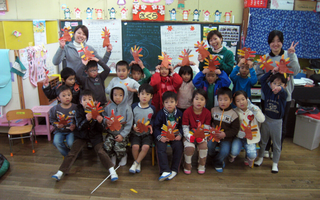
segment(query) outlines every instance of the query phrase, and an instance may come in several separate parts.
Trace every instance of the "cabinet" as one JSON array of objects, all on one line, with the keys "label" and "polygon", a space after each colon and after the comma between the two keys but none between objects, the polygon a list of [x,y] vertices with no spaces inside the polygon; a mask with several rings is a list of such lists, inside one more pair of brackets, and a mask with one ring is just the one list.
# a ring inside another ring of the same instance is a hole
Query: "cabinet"
[{"label": "cabinet", "polygon": [[[42,87],[43,87],[43,83],[42,81],[37,83],[39,98],[40,105],[50,105],[53,101],[57,100],[55,99],[49,100],[44,93]],[[49,78],[49,82],[50,86],[48,86],[52,88],[54,87],[58,84],[59,80],[59,77],[57,76],[52,76],[50,77]]]}]

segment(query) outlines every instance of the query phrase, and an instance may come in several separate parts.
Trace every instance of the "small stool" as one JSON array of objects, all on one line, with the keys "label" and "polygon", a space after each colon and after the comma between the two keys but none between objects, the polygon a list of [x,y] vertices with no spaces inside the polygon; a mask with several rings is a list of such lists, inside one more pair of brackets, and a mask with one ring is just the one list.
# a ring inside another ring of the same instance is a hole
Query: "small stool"
[{"label": "small stool", "polygon": [[[51,141],[51,133],[54,129],[54,127],[50,125],[49,118],[49,112],[52,107],[53,106],[36,106],[31,109],[33,112],[35,120],[35,131],[36,135],[47,135],[48,139],[48,141]],[[46,125],[39,125],[38,118],[39,117],[45,117],[46,121]]]}]

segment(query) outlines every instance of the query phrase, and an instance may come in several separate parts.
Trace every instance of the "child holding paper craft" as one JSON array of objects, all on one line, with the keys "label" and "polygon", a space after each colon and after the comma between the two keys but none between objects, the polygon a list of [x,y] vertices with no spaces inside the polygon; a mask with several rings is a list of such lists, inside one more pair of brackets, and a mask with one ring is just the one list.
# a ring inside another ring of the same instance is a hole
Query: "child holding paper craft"
[{"label": "child holding paper craft", "polygon": [[193,71],[191,67],[189,66],[181,66],[179,70],[179,74],[181,77],[183,81],[180,88],[179,89],[177,98],[178,100],[177,108],[181,110],[183,112],[192,105],[192,95],[194,91],[194,87],[195,88],[192,81],[193,77]]},{"label": "child holding paper craft", "polygon": [[[176,108],[177,102],[177,96],[175,92],[171,91],[166,91],[162,97],[164,108],[159,111],[156,116],[153,129],[154,131],[153,135],[155,140],[157,156],[160,173],[159,181],[170,180],[176,176],[179,171],[181,161],[183,152],[182,133],[182,112]],[[169,143],[172,149],[172,157],[171,168],[170,168],[166,151],[168,143]]]},{"label": "child holding paper craft", "polygon": [[239,131],[240,126],[238,114],[233,110],[231,106],[232,100],[232,91],[226,87],[222,87],[217,91],[219,106],[211,109],[212,119],[212,127],[218,127],[221,131],[215,133],[216,137],[220,140],[220,151],[216,153],[215,149],[218,143],[217,141],[208,140],[208,156],[211,161],[214,165],[216,172],[222,173],[225,166],[224,159],[229,155],[233,138],[236,136]]},{"label": "child holding paper craft", "polygon": [[198,167],[198,174],[205,174],[205,167],[208,149],[207,146],[207,137],[204,132],[204,129],[209,129],[211,122],[211,114],[209,110],[204,107],[206,103],[207,95],[206,91],[202,89],[198,89],[193,92],[192,99],[192,105],[184,112],[182,120],[182,125],[184,136],[183,143],[184,141],[184,156],[185,160],[184,167],[184,174],[190,174],[192,169],[191,163],[192,157],[194,153],[196,144],[199,152]]},{"label": "child holding paper craft", "polygon": [[[153,138],[151,134],[154,132],[152,128],[155,116],[155,107],[149,104],[150,100],[152,99],[153,93],[153,87],[147,83],[143,83],[139,88],[139,96],[140,102],[135,103],[132,105],[132,109],[134,120],[134,125],[131,132],[132,133],[130,139],[132,147],[132,154],[135,161],[134,162],[129,170],[130,173],[139,173],[141,170],[141,162],[146,155],[153,142]],[[140,147],[141,147],[141,151],[139,152]]]},{"label": "child holding paper craft", "polygon": [[138,92],[140,85],[137,81],[129,77],[129,74],[130,72],[128,63],[126,61],[122,60],[122,61],[117,62],[116,67],[116,71],[117,77],[113,78],[110,82],[108,86],[105,90],[105,93],[109,95],[110,95],[111,90],[115,85],[122,84],[126,86],[128,91],[128,104],[131,105],[132,105],[133,101],[133,94]]},{"label": "child holding paper craft", "polygon": [[[67,156],[74,141],[74,134],[73,132],[75,128],[74,118],[76,109],[76,104],[71,103],[72,97],[71,88],[66,85],[62,85],[58,90],[58,99],[61,103],[52,107],[49,112],[49,118],[51,125],[55,127],[54,135],[53,144],[59,151],[64,157]],[[67,140],[65,145],[64,140]]]},{"label": "child holding paper craft", "polygon": [[75,119],[78,130],[74,133],[75,140],[72,147],[70,151],[63,161],[57,173],[52,176],[52,178],[58,181],[62,178],[63,175],[68,173],[75,160],[82,149],[86,144],[89,140],[91,142],[103,166],[108,169],[111,175],[111,181],[116,181],[118,178],[118,176],[114,169],[114,166],[109,157],[103,148],[103,142],[102,133],[104,128],[102,124],[103,118],[99,113],[95,120],[92,113],[86,113],[90,110],[88,104],[94,100],[93,93],[89,90],[83,90],[80,96],[80,100],[81,104],[78,105],[76,109],[76,115]]},{"label": "child holding paper craft", "polygon": [[252,168],[253,167],[253,163],[257,155],[256,147],[256,143],[260,142],[260,136],[259,123],[263,123],[265,121],[265,117],[259,107],[251,103],[245,91],[239,90],[234,93],[233,97],[234,103],[238,107],[234,109],[239,117],[240,124],[240,129],[237,135],[232,142],[231,151],[229,157],[229,162],[233,162],[236,157],[240,152],[243,145],[245,150],[247,156],[245,164]]},{"label": "child holding paper craft", "polygon": [[77,72],[81,66],[82,63],[81,58],[82,52],[81,55],[78,51],[82,49],[81,44],[83,44],[85,48],[86,47],[88,46],[88,50],[93,52],[94,55],[105,64],[108,62],[112,49],[112,45],[109,45],[106,50],[106,52],[103,58],[100,57],[97,53],[94,48],[88,45],[86,45],[86,42],[89,38],[89,32],[87,27],[83,25],[80,25],[75,28],[74,35],[74,41],[67,44],[65,40],[59,40],[59,42],[60,46],[57,51],[53,58],[53,64],[55,65],[59,65],[65,58],[67,63],[67,67],[73,68],[72,69],[76,72]]}]

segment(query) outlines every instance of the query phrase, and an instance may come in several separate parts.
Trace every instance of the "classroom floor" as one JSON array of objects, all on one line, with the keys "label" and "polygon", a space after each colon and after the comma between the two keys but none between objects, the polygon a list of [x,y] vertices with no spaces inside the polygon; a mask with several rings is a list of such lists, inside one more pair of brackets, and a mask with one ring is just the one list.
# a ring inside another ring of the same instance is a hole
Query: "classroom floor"
[{"label": "classroom floor", "polygon": [[[59,183],[50,178],[58,169],[62,161],[62,157],[58,151],[45,136],[38,136],[38,143],[35,148],[36,154],[31,153],[31,142],[26,140],[24,145],[18,139],[14,143],[14,156],[10,158],[7,134],[0,133],[0,152],[6,156],[11,165],[9,170],[0,180],[0,199],[30,199],[34,200],[41,199],[164,199],[300,199],[320,199],[320,147],[312,151],[293,144],[292,138],[286,138],[280,161],[278,174],[271,174],[272,161],[266,158],[261,167],[255,167],[251,169],[243,164],[244,152],[232,163],[227,162],[223,173],[218,173],[209,165],[204,175],[198,175],[196,171],[196,157],[194,157],[192,175],[186,175],[181,172],[171,181],[158,182],[159,173],[157,165],[151,167],[151,150],[142,164],[142,171],[138,174],[130,174],[128,171],[132,163],[132,157],[130,153],[127,166],[118,168],[119,181],[112,183],[109,179],[104,183],[91,195],[91,191],[108,175],[107,170],[103,168],[94,151],[84,148],[82,155],[75,163],[71,170],[69,175],[65,176]],[[139,193],[133,193],[130,189],[135,189]]]}]

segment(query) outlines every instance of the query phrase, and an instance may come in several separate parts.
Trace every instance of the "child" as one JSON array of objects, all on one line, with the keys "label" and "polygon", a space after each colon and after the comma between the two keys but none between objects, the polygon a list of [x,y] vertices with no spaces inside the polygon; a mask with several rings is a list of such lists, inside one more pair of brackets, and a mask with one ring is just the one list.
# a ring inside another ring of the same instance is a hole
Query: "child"
[{"label": "child", "polygon": [[[107,65],[96,57],[92,57],[90,61],[89,60],[85,61],[83,58],[82,61],[83,65],[81,67],[77,72],[76,75],[77,79],[79,82],[83,87],[83,89],[88,89],[92,91],[95,98],[97,102],[100,102],[102,107],[107,101],[106,96],[104,91],[105,87],[104,82],[108,75],[109,75],[110,69]],[[100,73],[98,73],[98,68],[97,64],[98,64],[102,67],[104,71]],[[87,76],[88,77],[83,77],[83,73],[84,69]]]},{"label": "child", "polygon": [[[132,130],[132,134],[130,139],[132,147],[132,151],[133,157],[135,161],[129,170],[129,172],[134,173],[139,173],[141,170],[141,162],[147,153],[149,149],[152,144],[152,135],[153,131],[152,128],[155,115],[155,107],[148,104],[152,98],[153,94],[153,87],[147,83],[143,83],[139,88],[139,92],[138,96],[141,101],[132,105],[132,110],[134,118],[134,125]],[[146,124],[148,121],[150,125],[148,125],[147,132],[140,130],[137,124],[138,120],[141,123]],[[140,145],[141,147],[141,151],[139,154]]]},{"label": "child", "polygon": [[[233,162],[236,156],[238,156],[241,150],[241,147],[244,146],[248,161],[244,163],[247,164],[251,167],[253,167],[253,162],[257,155],[256,149],[256,145],[260,140],[260,136],[259,123],[264,123],[265,117],[259,107],[251,103],[245,91],[240,90],[235,92],[233,98],[234,98],[234,102],[237,108],[233,109],[238,113],[240,123],[241,123],[239,131],[236,138],[232,141],[231,151],[229,159],[230,162]],[[246,131],[245,128],[250,126],[250,132]]]},{"label": "child", "polygon": [[[154,124],[153,133],[155,139],[156,147],[158,162],[160,170],[160,174],[159,181],[170,180],[174,178],[177,174],[179,170],[183,152],[182,135],[182,112],[176,108],[177,102],[177,96],[175,92],[171,91],[166,91],[162,97],[164,108],[159,111],[156,116]],[[175,140],[171,141],[165,136],[161,136],[161,129],[163,125],[169,125],[168,122],[169,120],[171,125],[177,123],[175,128],[179,130],[175,136]],[[171,168],[169,167],[168,158],[166,151],[168,142],[170,143],[172,150],[172,161]]]},{"label": "child", "polygon": [[179,75],[180,75],[183,81],[181,86],[179,89],[177,99],[178,99],[178,103],[177,108],[181,110],[183,112],[192,105],[192,95],[194,91],[194,86],[192,82],[193,74],[192,68],[189,66],[182,66],[179,71]]},{"label": "child", "polygon": [[[272,173],[278,173],[278,163],[280,158],[281,150],[281,143],[282,123],[282,119],[284,115],[285,111],[286,102],[287,96],[287,92],[285,89],[287,81],[283,74],[277,73],[272,76],[271,69],[269,72],[262,76],[260,80],[262,92],[264,93],[265,99],[264,103],[265,109],[266,120],[261,126],[261,141],[258,160],[254,164],[258,166],[262,165],[265,148],[270,136],[273,143],[273,158]],[[269,77],[269,81],[267,80]]]},{"label": "child", "polygon": [[196,140],[196,139],[193,135],[188,132],[193,129],[197,129],[199,121],[204,129],[209,129],[211,121],[211,114],[209,110],[205,108],[206,101],[207,97],[206,91],[202,89],[198,89],[193,92],[192,99],[192,105],[183,113],[182,124],[183,131],[184,135],[184,156],[185,160],[184,167],[184,174],[191,174],[191,161],[195,150],[195,146],[197,143],[199,153],[199,157],[198,162],[199,162],[198,169],[198,174],[205,174],[205,166],[207,154],[208,151],[206,138]]},{"label": "child", "polygon": [[104,147],[108,154],[115,165],[117,157],[120,161],[119,165],[122,166],[126,165],[127,159],[126,148],[128,141],[128,136],[132,128],[133,120],[132,110],[128,101],[128,94],[127,87],[123,84],[118,84],[113,87],[110,92],[110,99],[111,103],[107,105],[104,109],[103,115],[109,117],[109,119],[104,119],[104,123],[107,129],[108,134],[105,139]]},{"label": "child", "polygon": [[44,93],[48,99],[55,99],[57,96],[57,91],[61,85],[66,85],[71,88],[72,94],[72,103],[77,104],[79,104],[79,99],[80,89],[79,85],[75,82],[75,75],[76,75],[75,71],[71,68],[66,67],[60,72],[61,78],[62,83],[58,84],[53,88],[50,87],[49,83],[49,79],[47,76],[43,82],[43,88],[42,88]]},{"label": "child", "polygon": [[198,89],[202,88],[203,89],[207,92],[208,98],[206,102],[206,107],[209,111],[213,107],[218,105],[216,94],[217,94],[217,90],[222,87],[229,87],[229,86],[231,82],[229,78],[225,72],[218,69],[213,72],[208,69],[204,69],[203,71],[198,72],[196,76],[194,77],[193,82],[194,86]]},{"label": "child", "polygon": [[[61,103],[51,108],[49,112],[49,117],[51,125],[55,127],[53,143],[54,145],[64,157],[67,156],[74,141],[74,136],[73,132],[75,128],[74,120],[76,105],[72,103],[71,104],[72,98],[71,88],[66,85],[59,87],[57,92],[58,96],[58,99]],[[64,117],[68,121],[65,121],[60,117]],[[63,141],[66,140],[67,146]]]},{"label": "child", "polygon": [[132,79],[129,77],[128,76],[130,72],[128,63],[125,61],[119,61],[116,65],[116,71],[117,77],[113,78],[110,82],[108,86],[105,90],[106,93],[110,95],[111,92],[109,92],[113,89],[115,85],[121,84],[126,85],[128,92],[128,94],[126,94],[128,97],[128,104],[131,105],[132,105],[133,99],[133,94],[138,92],[138,91],[140,84],[136,81]]},{"label": "child", "polygon": [[216,146],[219,142],[209,140],[208,145],[208,155],[214,163],[215,170],[220,173],[223,172],[223,168],[225,167],[224,159],[229,155],[232,141],[239,131],[240,125],[238,115],[231,107],[232,99],[232,91],[226,87],[222,87],[217,91],[219,107],[215,107],[211,109],[212,119],[213,117],[212,128],[217,126],[221,128],[220,133],[215,133],[217,138],[221,139],[219,144],[220,150],[217,154],[215,151]]},{"label": "child", "polygon": [[[129,66],[131,66],[131,72],[132,78],[138,82],[141,85],[145,83],[149,83],[151,75],[150,71],[146,68],[144,66],[142,61],[140,59],[138,62],[132,61]],[[139,102],[139,99],[137,93],[134,93],[133,102],[134,103]]]},{"label": "child", "polygon": [[91,113],[87,113],[84,111],[89,111],[87,103],[94,101],[93,94],[90,90],[82,90],[80,97],[80,102],[82,103],[77,106],[76,115],[76,123],[78,130],[74,133],[75,139],[72,147],[70,151],[63,161],[58,171],[52,178],[58,181],[62,178],[62,175],[68,173],[75,160],[82,149],[86,145],[87,141],[90,141],[94,147],[94,149],[98,155],[100,159],[103,166],[108,169],[111,175],[111,181],[116,181],[118,178],[118,176],[114,169],[113,163],[111,161],[109,157],[103,148],[103,143],[102,132],[104,128],[102,124],[103,118],[101,115],[98,115],[96,119],[93,119]]},{"label": "child", "polygon": [[151,78],[150,84],[154,89],[155,93],[152,100],[152,105],[154,105],[156,109],[157,112],[161,109],[163,108],[163,102],[162,95],[167,91],[171,91],[175,93],[178,91],[183,81],[181,77],[175,72],[174,71],[172,66],[170,65],[168,68],[160,65],[159,64],[156,68],[156,72],[155,73]]},{"label": "child", "polygon": [[[250,98],[251,96],[251,87],[255,85],[257,82],[257,78],[256,73],[253,67],[253,62],[249,60],[248,60],[246,65],[245,60],[246,62],[245,58],[241,58],[237,66],[236,65],[230,75],[230,77],[232,81],[234,86],[233,89],[233,95],[236,91],[241,90],[242,90],[246,92],[248,97]],[[250,73],[250,77],[248,77],[249,71]]]}]

